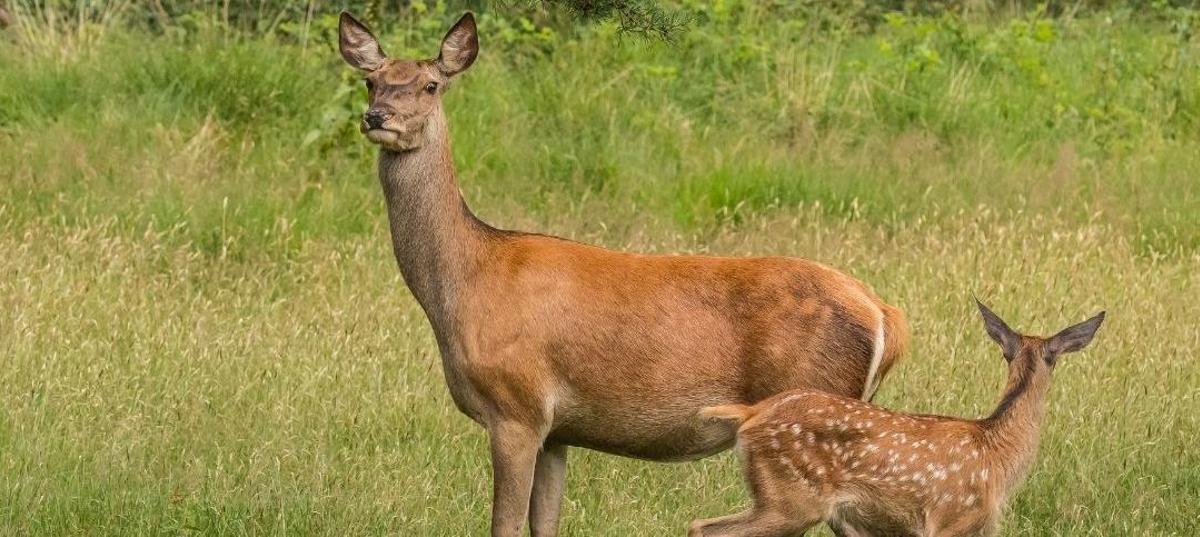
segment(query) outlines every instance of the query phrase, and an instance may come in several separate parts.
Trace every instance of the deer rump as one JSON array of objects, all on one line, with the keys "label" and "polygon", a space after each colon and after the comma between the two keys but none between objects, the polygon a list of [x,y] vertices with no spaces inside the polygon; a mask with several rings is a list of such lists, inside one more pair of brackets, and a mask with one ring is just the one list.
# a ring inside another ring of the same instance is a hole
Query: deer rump
[{"label": "deer rump", "polygon": [[476,386],[494,405],[528,408],[530,422],[549,423],[548,441],[652,460],[683,460],[712,454],[733,445],[732,430],[696,417],[700,407],[730,403],[751,403],[794,388],[810,388],[860,398],[874,368],[876,384],[899,354],[901,338],[887,337],[888,353],[877,348],[884,325],[892,326],[899,314],[854,279],[822,265],[797,258],[727,258],[692,256],[652,256],[615,252],[548,237],[525,235],[500,249],[490,278],[492,291],[477,302],[478,331],[471,362],[492,366]]}]

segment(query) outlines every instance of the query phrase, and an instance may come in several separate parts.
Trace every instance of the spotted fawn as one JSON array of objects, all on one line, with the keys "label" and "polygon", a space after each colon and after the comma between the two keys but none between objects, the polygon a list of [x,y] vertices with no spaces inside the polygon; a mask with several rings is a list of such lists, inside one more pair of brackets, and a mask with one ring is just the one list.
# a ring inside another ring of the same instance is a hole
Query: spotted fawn
[{"label": "spotted fawn", "polygon": [[1021,335],[977,300],[988,335],[1000,345],[1008,365],[1008,380],[1000,402],[990,417],[974,420],[898,413],[858,400],[810,390],[788,391],[751,406],[725,405],[701,409],[701,416],[737,425],[737,446],[754,505],[743,513],[693,522],[688,536],[796,536],[825,521],[839,537],[883,535],[933,537],[996,535],[1003,508],[1034,462],[1051,376],[1059,355],[1082,350],[1091,340],[1104,319],[1104,312],[1048,338]]}]

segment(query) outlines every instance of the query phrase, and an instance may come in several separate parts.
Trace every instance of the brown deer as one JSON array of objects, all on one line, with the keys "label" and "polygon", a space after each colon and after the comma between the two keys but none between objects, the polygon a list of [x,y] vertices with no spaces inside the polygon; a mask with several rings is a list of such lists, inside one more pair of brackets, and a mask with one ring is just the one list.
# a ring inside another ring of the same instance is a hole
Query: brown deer
[{"label": "brown deer", "polygon": [[939,537],[996,535],[1003,506],[1024,478],[1035,457],[1052,373],[1059,355],[1081,350],[1090,342],[1105,317],[1103,313],[1048,338],[1019,335],[981,303],[977,303],[989,335],[1000,345],[1008,365],[1008,381],[1001,401],[990,417],[976,420],[892,412],[855,399],[806,389],[780,394],[752,406],[726,405],[702,409],[701,416],[738,424],[737,444],[754,502],[753,508],[735,515],[693,522],[689,536],[798,536],[823,520],[841,537],[877,535]]},{"label": "brown deer", "polygon": [[478,43],[473,15],[467,13],[448,31],[434,60],[387,59],[370,30],[344,12],[340,21],[340,49],[345,61],[364,72],[370,103],[360,125],[366,137],[380,146],[378,168],[389,217],[394,253],[406,283],[427,315],[436,337],[450,394],[459,409],[487,430],[493,469],[492,535],[518,536],[527,517],[534,536],[556,535],[568,445],[657,461],[696,459],[731,447],[735,436],[727,426],[698,418],[698,408],[725,403],[752,403],[786,390],[805,387],[868,399],[906,348],[907,326],[900,311],[882,302],[859,281],[828,267],[801,259],[777,257],[748,259],[693,256],[656,256],[617,252],[549,236],[496,229],[477,219],[464,203],[455,180],[447,121],[440,101],[452,78],[466,70],[477,57]]}]

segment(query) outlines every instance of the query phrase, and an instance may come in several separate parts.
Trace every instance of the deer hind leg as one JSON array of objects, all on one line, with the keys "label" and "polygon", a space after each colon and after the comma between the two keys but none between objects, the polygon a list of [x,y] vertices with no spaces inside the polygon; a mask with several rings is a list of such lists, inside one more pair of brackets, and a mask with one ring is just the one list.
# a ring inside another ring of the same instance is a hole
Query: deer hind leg
[{"label": "deer hind leg", "polygon": [[928,525],[928,529],[925,533],[926,537],[992,537],[998,534],[999,527],[994,516],[968,514],[956,516],[946,520],[940,520]]},{"label": "deer hind leg", "polygon": [[567,447],[563,445],[553,445],[547,444],[537,456],[529,516],[531,537],[555,537],[558,533],[561,504],[564,494],[565,484]]},{"label": "deer hind leg", "polygon": [[829,527],[836,537],[871,537],[871,534],[851,524],[841,521],[834,522],[830,522]]},{"label": "deer hind leg", "polygon": [[528,514],[536,462],[543,439],[533,428],[512,422],[503,422],[489,428],[489,439],[493,470],[493,496],[491,533],[493,537],[519,537],[525,520]]},{"label": "deer hind leg", "polygon": [[742,458],[743,474],[754,502],[754,508],[740,513],[712,519],[694,521],[689,528],[689,537],[787,537],[804,535],[806,531],[823,520],[825,511],[821,509],[818,498],[809,491],[796,490],[789,477],[782,475],[752,449],[746,450],[739,442],[739,454]]},{"label": "deer hind leg", "polygon": [[743,512],[725,516],[707,519],[698,519],[693,521],[689,526],[688,537],[703,537],[730,525],[740,523],[750,518],[753,513],[752,509]]},{"label": "deer hind leg", "polygon": [[772,510],[752,509],[741,513],[712,519],[694,521],[689,530],[688,537],[789,537],[802,535],[810,528],[818,523],[820,519],[797,519]]}]

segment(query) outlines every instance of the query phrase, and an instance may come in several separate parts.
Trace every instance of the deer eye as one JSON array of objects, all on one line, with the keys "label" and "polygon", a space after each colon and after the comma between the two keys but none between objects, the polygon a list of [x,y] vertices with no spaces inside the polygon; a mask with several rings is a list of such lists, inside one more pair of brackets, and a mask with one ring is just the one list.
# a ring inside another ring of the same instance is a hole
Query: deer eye
[{"label": "deer eye", "polygon": [[364,79],[365,85],[368,90],[369,91],[373,91],[374,87],[374,86],[373,82],[369,79]]},{"label": "deer eye", "polygon": [[435,93],[438,88],[438,82],[429,82],[425,87],[425,91],[431,94]]}]

